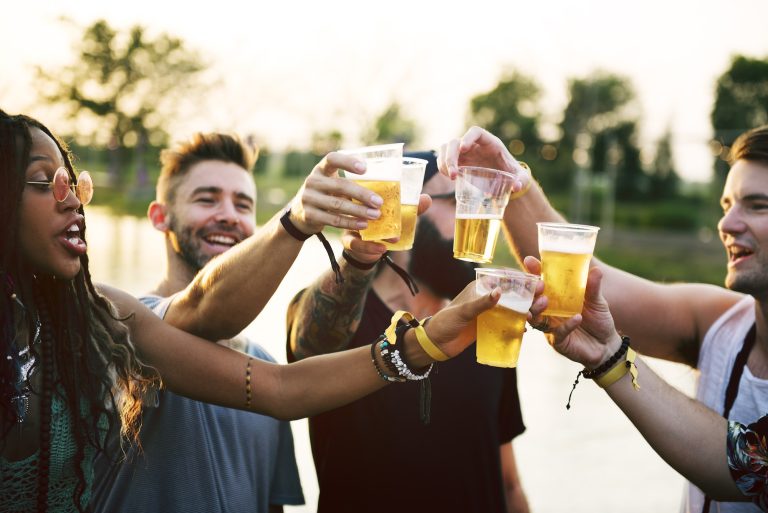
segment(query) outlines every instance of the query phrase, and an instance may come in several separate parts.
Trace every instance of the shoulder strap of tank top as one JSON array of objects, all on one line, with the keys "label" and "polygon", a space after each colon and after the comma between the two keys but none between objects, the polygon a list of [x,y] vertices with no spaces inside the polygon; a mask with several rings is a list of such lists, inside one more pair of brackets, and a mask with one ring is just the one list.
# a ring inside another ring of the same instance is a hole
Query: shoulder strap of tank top
[{"label": "shoulder strap of tank top", "polygon": [[[746,366],[749,354],[755,343],[756,339],[756,326],[754,323],[744,338],[743,346],[736,356],[725,393],[723,417],[727,419],[737,396],[740,380],[743,374],[744,367]],[[711,501],[711,497],[706,494],[702,513],[708,513]]]}]

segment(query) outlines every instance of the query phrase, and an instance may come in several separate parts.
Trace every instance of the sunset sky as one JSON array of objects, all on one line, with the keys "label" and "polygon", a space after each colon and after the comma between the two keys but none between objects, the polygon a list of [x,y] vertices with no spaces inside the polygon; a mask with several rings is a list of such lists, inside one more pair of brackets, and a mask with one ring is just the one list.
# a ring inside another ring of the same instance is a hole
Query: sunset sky
[{"label": "sunset sky", "polygon": [[387,2],[332,0],[308,2],[246,2],[227,0],[205,3],[138,0],[128,3],[73,0],[66,2],[42,1],[15,2],[0,20],[0,106],[8,111],[35,114],[55,130],[58,122],[36,100],[32,78],[34,65],[52,67],[70,61],[78,29],[56,20],[63,15],[83,26],[103,17],[119,29],[142,23],[154,33],[166,32],[182,38],[211,65],[206,79],[215,86],[191,108],[180,112],[171,123],[172,132],[182,138],[195,130],[224,130],[255,134],[260,142],[276,149],[307,144],[313,132],[341,128],[346,146],[358,145],[360,131],[394,99],[400,102],[408,115],[423,128],[422,147],[433,147],[463,133],[469,98],[494,87],[505,69],[513,67],[534,77],[543,87],[543,105],[550,134],[566,102],[567,80],[601,69],[628,76],[636,88],[642,109],[642,144],[650,148],[669,125],[674,135],[678,170],[687,180],[707,180],[712,165],[705,143],[711,135],[709,119],[716,77],[728,67],[731,56],[738,53],[761,58],[768,57],[768,2],[761,0],[652,0],[628,3],[604,0],[427,2],[394,0]]}]

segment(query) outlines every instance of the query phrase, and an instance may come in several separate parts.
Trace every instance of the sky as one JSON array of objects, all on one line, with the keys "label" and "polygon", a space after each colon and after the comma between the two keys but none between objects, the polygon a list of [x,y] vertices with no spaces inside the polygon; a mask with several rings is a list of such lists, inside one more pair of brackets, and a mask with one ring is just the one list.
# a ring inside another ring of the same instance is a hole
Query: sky
[{"label": "sky", "polygon": [[649,0],[629,3],[614,0],[450,1],[391,0],[385,3],[346,0],[257,2],[226,0],[191,2],[135,0],[129,3],[88,0],[13,2],[0,22],[0,108],[34,115],[57,131],[56,117],[36,100],[33,78],[35,65],[50,69],[71,61],[78,30],[57,20],[63,15],[84,26],[102,17],[119,29],[141,24],[155,34],[165,32],[181,38],[210,65],[205,80],[213,86],[168,122],[175,140],[199,130],[223,130],[255,135],[258,142],[276,150],[308,146],[312,133],[340,129],[347,147],[359,145],[361,131],[394,100],[423,130],[420,148],[435,148],[464,132],[470,97],[492,89],[506,71],[514,68],[537,79],[543,90],[541,104],[549,131],[557,123],[567,100],[567,81],[601,69],[628,77],[635,87],[641,109],[641,145],[652,152],[655,142],[668,128],[673,132],[677,171],[688,181],[707,181],[711,175],[711,159],[706,143],[712,134],[709,120],[716,78],[727,69],[734,54],[768,58],[768,3],[764,0]]}]

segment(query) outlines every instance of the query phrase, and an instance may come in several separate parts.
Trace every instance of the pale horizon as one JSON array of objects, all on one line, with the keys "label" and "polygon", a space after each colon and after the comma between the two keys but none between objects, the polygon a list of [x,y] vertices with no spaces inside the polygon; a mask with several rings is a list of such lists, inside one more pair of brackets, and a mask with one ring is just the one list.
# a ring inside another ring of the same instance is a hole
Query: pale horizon
[{"label": "pale horizon", "polygon": [[0,41],[6,49],[0,63],[0,108],[38,116],[56,132],[55,114],[37,103],[33,81],[33,66],[55,67],[70,61],[77,30],[56,20],[64,15],[83,27],[102,17],[117,29],[142,24],[154,34],[165,32],[181,38],[211,65],[205,78],[216,85],[190,109],[184,110],[169,125],[174,141],[195,131],[221,130],[255,135],[257,142],[276,150],[308,147],[312,133],[341,129],[346,147],[359,145],[361,131],[394,100],[400,103],[405,114],[423,130],[419,148],[434,148],[464,132],[470,97],[492,89],[507,69],[514,68],[532,77],[541,85],[546,134],[551,133],[566,103],[567,80],[603,70],[628,77],[635,88],[641,109],[641,147],[650,152],[668,127],[673,132],[676,168],[685,181],[708,181],[713,161],[705,143],[712,137],[710,116],[716,78],[726,70],[734,54],[764,59],[768,54],[768,40],[763,27],[768,14],[768,3],[756,0],[650,1],[622,9],[609,0],[553,1],[535,5],[496,1],[440,4],[394,1],[383,4],[333,0],[320,3],[286,2],[265,6],[221,0],[205,8],[174,2],[135,1],[131,5],[75,0],[65,4],[51,1],[19,3],[0,23]]}]

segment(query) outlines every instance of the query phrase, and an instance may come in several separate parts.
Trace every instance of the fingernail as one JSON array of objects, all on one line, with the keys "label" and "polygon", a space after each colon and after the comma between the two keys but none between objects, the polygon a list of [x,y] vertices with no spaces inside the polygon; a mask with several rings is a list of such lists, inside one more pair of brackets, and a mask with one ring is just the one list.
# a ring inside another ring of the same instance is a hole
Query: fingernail
[{"label": "fingernail", "polygon": [[376,194],[372,194],[370,198],[370,203],[375,206],[379,206],[383,205],[384,200],[380,196]]},{"label": "fingernail", "polygon": [[366,214],[367,212],[367,216],[371,219],[377,219],[379,218],[381,214],[380,210],[374,209],[367,209]]},{"label": "fingernail", "polygon": [[366,166],[365,162],[364,162],[359,161],[354,164],[354,168],[359,171],[364,171],[366,170]]},{"label": "fingernail", "polygon": [[368,224],[366,221],[358,221],[355,223],[355,227],[359,230],[361,230],[367,228]]}]

